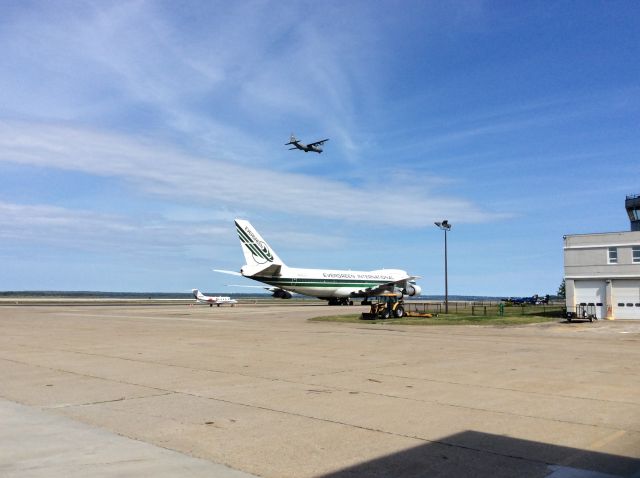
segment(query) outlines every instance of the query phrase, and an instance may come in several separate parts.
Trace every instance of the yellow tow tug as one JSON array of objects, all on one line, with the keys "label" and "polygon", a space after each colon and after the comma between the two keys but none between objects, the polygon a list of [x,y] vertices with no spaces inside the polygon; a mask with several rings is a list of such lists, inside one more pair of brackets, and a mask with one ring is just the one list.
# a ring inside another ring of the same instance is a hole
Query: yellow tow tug
[{"label": "yellow tow tug", "polygon": [[372,298],[370,312],[366,313],[362,313],[362,319],[368,320],[381,319],[388,319],[392,317],[401,318],[405,316],[404,301],[401,294],[400,295],[392,293],[385,293]]}]

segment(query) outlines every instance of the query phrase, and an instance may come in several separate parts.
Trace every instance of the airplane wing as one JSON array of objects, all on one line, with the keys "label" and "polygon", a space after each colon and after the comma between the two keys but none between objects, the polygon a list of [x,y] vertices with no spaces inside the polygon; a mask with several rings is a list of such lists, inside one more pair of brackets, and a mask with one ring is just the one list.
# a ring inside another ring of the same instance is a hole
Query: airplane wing
[{"label": "airplane wing", "polygon": [[267,289],[265,290],[277,289],[277,287],[268,287],[260,285],[254,285],[234,284],[224,284],[228,287],[246,287],[250,289]]},{"label": "airplane wing", "polygon": [[375,287],[364,289],[358,292],[363,294],[372,295],[377,295],[381,293],[388,292],[393,292],[396,286],[400,285],[403,282],[405,287],[407,282],[420,278],[420,276],[408,276],[408,277],[394,281],[388,282],[389,283],[380,284]]},{"label": "airplane wing", "polygon": [[321,145],[330,140],[328,138],[312,143],[310,143],[306,146],[309,147]]},{"label": "airplane wing", "polygon": [[243,275],[239,272],[226,270],[212,269],[213,271],[227,274],[239,276],[241,276]]},{"label": "airplane wing", "polygon": [[230,284],[226,284],[227,287],[235,287],[250,288],[254,288],[263,289],[268,291],[273,292],[276,290],[280,289],[279,287],[267,286],[250,285]]},{"label": "airplane wing", "polygon": [[230,284],[226,286],[233,287],[258,288],[266,290],[273,293],[273,297],[277,298],[286,299],[290,299],[294,293],[285,289],[279,287],[271,286],[244,285]]},{"label": "airplane wing", "polygon": [[375,287],[372,287],[360,290],[359,293],[368,295],[372,296],[380,294],[384,292],[388,292],[393,291],[397,282],[390,282],[385,284],[381,284]]}]

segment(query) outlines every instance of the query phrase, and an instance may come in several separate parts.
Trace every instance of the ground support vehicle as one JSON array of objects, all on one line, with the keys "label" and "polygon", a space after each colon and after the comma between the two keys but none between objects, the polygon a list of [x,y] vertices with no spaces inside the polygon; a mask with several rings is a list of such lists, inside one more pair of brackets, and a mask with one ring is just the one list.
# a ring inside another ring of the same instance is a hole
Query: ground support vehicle
[{"label": "ground support vehicle", "polygon": [[387,293],[376,297],[370,298],[371,307],[369,313],[362,313],[362,319],[369,320],[378,319],[401,318],[405,316],[404,301],[401,295],[391,293]]}]

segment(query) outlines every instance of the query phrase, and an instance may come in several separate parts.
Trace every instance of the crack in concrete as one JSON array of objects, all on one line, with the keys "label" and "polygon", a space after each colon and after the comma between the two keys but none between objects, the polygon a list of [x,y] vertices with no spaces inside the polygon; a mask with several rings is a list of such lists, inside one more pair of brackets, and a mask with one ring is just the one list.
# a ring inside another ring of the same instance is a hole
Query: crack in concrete
[{"label": "crack in concrete", "polygon": [[108,403],[130,401],[150,398],[162,396],[171,395],[179,392],[167,391],[166,393],[162,393],[158,394],[129,397],[121,397],[114,399],[97,401],[75,404],[68,404],[56,406],[45,406],[41,408],[52,410],[76,407],[81,407],[104,404]]}]

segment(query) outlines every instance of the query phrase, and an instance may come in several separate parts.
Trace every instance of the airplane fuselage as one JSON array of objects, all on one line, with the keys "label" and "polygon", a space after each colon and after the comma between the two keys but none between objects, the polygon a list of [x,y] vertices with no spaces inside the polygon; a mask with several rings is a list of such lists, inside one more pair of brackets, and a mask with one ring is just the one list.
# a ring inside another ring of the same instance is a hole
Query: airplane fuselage
[{"label": "airplane fuselage", "polygon": [[368,271],[337,270],[292,268],[283,266],[278,275],[265,275],[257,274],[244,276],[255,280],[288,291],[327,300],[333,298],[368,297],[366,290],[375,288],[392,282],[396,282],[405,279],[410,281],[410,277],[404,270],[387,269]]},{"label": "airplane fuselage", "polygon": [[236,304],[237,301],[228,297],[223,297],[219,296],[221,297],[216,297],[198,298],[197,303],[203,304],[207,304],[211,306],[215,305],[219,307],[222,305],[227,304],[232,306]]},{"label": "airplane fuselage", "polygon": [[193,295],[197,303],[202,304],[207,304],[212,307],[214,305],[220,306],[224,304],[228,304],[232,306],[236,304],[238,301],[228,296],[207,296],[203,294],[197,289],[192,289]]},{"label": "airplane fuselage", "polygon": [[295,143],[292,143],[295,147],[305,152],[313,152],[320,153],[324,150],[321,147],[317,146],[312,146],[297,142],[293,142]]}]

